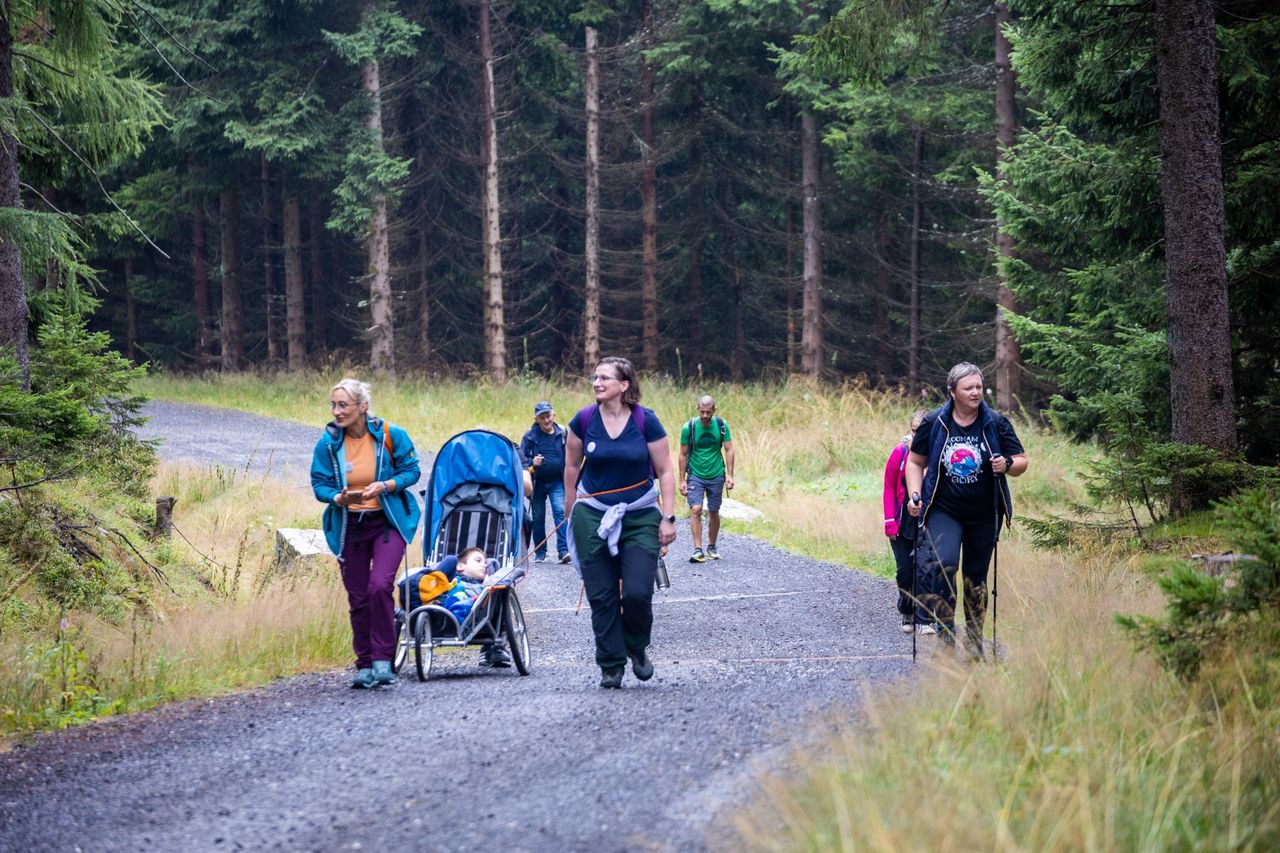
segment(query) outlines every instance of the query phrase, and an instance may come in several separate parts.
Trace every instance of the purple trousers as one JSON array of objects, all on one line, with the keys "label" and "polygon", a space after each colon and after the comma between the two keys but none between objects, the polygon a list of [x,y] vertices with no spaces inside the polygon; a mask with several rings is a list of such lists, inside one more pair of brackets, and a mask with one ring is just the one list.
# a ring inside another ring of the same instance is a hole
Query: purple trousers
[{"label": "purple trousers", "polygon": [[406,543],[381,510],[350,512],[340,566],[349,604],[356,668],[370,668],[374,660],[392,660],[396,642],[393,591],[394,576],[406,550]]}]

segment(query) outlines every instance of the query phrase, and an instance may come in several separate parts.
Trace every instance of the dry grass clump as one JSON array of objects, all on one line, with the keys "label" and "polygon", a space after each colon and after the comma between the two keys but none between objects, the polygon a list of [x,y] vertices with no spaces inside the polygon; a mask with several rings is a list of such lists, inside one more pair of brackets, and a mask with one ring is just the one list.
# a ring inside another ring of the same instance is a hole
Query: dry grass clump
[{"label": "dry grass clump", "polygon": [[756,802],[735,815],[736,846],[767,850],[1044,850],[1273,849],[1280,838],[1280,744],[1274,735],[1280,712],[1254,705],[1243,669],[1236,669],[1234,691],[1214,693],[1177,682],[1146,655],[1135,651],[1113,622],[1113,613],[1157,612],[1163,602],[1128,560],[1107,552],[1068,560],[1014,548],[1003,555],[1001,627],[1002,665],[965,665],[949,654],[926,653],[916,681],[866,699],[869,724],[850,724],[844,736],[803,750],[798,775],[764,775]]},{"label": "dry grass clump", "polygon": [[28,619],[53,621],[48,630],[7,631],[0,649],[9,664],[0,675],[0,731],[14,732],[63,726],[102,715],[140,709],[176,698],[213,694],[296,673],[331,668],[346,662],[351,652],[344,592],[332,559],[318,558],[284,567],[275,561],[276,526],[316,525],[319,512],[309,490],[230,469],[161,464],[153,491],[177,497],[174,538],[150,547],[147,554],[165,577],[137,596],[132,611],[112,621],[88,612],[55,610],[32,602]]}]

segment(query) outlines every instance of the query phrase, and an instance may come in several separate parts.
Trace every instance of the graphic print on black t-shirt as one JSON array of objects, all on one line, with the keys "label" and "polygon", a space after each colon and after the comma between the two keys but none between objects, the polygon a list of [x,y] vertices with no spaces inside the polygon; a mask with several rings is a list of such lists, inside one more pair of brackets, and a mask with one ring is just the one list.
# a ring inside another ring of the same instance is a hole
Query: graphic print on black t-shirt
[{"label": "graphic print on black t-shirt", "polygon": [[965,520],[978,520],[991,516],[994,504],[994,478],[989,469],[990,453],[983,440],[980,419],[965,427],[958,426],[950,417],[947,424],[949,433],[939,457],[940,467],[936,505],[953,518]]}]

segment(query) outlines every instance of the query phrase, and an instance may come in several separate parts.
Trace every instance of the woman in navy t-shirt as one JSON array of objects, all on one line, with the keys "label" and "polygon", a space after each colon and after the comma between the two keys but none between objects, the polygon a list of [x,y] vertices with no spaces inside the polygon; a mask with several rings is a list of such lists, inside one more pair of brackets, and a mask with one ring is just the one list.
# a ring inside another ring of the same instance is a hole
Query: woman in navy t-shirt
[{"label": "woman in navy t-shirt", "polygon": [[566,445],[565,508],[570,528],[569,543],[572,557],[581,575],[592,610],[592,622],[596,643],[596,661],[602,672],[600,687],[620,688],[628,657],[635,676],[644,682],[655,672],[647,654],[652,628],[652,600],[659,550],[675,540],[674,477],[667,434],[653,411],[639,405],[640,389],[634,368],[626,358],[610,357],[600,360],[591,379],[596,402],[578,412],[570,422]]},{"label": "woman in navy t-shirt", "polygon": [[1020,476],[1029,467],[1025,451],[1009,420],[985,404],[983,375],[978,367],[964,361],[951,369],[946,385],[952,400],[928,414],[914,434],[904,474],[909,497],[908,512],[921,520],[917,541],[917,580],[922,606],[933,614],[936,629],[949,641],[954,641],[955,573],[959,567],[963,573],[967,644],[974,656],[981,656],[989,564],[1002,523],[1012,516],[1011,496],[1005,478]]}]

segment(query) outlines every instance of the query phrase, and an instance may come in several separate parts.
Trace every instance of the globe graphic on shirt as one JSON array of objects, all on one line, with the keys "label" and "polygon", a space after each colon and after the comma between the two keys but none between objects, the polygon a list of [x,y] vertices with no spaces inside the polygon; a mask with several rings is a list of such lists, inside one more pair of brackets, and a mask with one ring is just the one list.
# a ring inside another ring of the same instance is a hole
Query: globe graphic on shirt
[{"label": "globe graphic on shirt", "polygon": [[952,477],[968,477],[977,473],[980,465],[980,460],[974,448],[968,446],[960,445],[953,449],[948,460],[948,470]]}]

